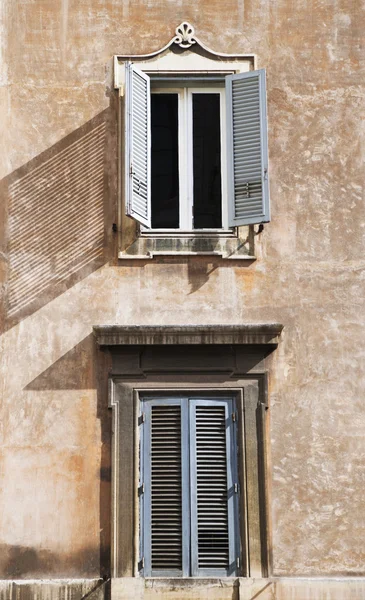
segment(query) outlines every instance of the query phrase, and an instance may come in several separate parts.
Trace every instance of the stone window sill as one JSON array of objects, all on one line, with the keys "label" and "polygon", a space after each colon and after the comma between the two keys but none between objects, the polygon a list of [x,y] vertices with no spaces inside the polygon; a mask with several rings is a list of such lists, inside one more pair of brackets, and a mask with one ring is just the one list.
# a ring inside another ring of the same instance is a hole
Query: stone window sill
[{"label": "stone window sill", "polygon": [[156,257],[171,256],[210,256],[224,259],[252,261],[256,259],[254,254],[253,241],[253,232],[248,226],[244,228],[239,228],[237,232],[207,233],[196,233],[180,232],[176,234],[166,233],[154,233],[148,234],[144,233],[135,239],[135,241],[124,250],[119,250],[118,255],[118,259],[152,259]]}]

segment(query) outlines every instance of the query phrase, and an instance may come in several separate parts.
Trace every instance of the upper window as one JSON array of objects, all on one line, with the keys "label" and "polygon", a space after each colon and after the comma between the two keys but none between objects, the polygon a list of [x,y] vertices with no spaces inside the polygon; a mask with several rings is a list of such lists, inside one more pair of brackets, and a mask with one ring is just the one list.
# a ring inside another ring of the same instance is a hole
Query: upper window
[{"label": "upper window", "polygon": [[267,143],[265,70],[253,71],[217,78],[214,84],[191,77],[170,78],[170,83],[151,78],[131,63],[126,63],[126,213],[148,228],[158,230],[206,231],[227,229],[231,227],[269,221],[268,162]]},{"label": "upper window", "polygon": [[226,186],[226,175],[221,166],[225,164],[225,140],[223,136],[225,131],[224,88],[196,87],[155,88],[151,86],[151,221],[153,229],[219,229],[227,226],[227,217],[222,206],[223,190]]}]

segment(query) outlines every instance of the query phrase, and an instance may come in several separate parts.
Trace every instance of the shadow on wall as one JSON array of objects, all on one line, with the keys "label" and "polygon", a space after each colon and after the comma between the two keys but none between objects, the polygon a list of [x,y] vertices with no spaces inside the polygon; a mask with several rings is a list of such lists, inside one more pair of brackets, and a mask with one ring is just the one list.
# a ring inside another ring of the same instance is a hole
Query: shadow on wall
[{"label": "shadow on wall", "polygon": [[5,249],[0,248],[0,261],[5,258],[6,283],[5,287],[4,318],[0,320],[0,332],[8,329],[107,262],[105,232],[111,231],[114,206],[110,169],[116,169],[116,160],[107,160],[116,150],[114,112],[110,106],[81,127],[11,174],[0,183],[0,196],[6,199],[2,222],[5,229],[3,239],[7,240]]},{"label": "shadow on wall", "polygon": [[43,578],[60,577],[60,561],[68,577],[83,578],[81,577],[89,578],[94,566],[94,549],[86,549],[82,551],[64,556],[57,555],[50,551],[45,549],[37,550],[31,547],[19,546],[8,546],[1,543],[0,551],[2,558],[2,569],[3,577],[10,579],[34,579]]},{"label": "shadow on wall", "polygon": [[[111,484],[111,413],[108,408],[108,387],[107,374],[109,370],[109,355],[99,350],[94,336],[90,334],[26,386],[25,390],[31,391],[60,390],[78,390],[95,389],[97,394],[97,418],[100,422],[101,440],[101,454],[99,478],[99,504],[100,508],[99,521],[100,533],[98,542],[92,547],[87,547],[74,553],[71,546],[68,552],[54,553],[45,548],[0,545],[0,572],[3,578],[16,578],[79,577],[97,577],[108,578],[110,574],[110,528]],[[72,511],[80,511],[76,518],[81,524],[85,517],[85,498],[81,497],[78,505],[72,507]],[[84,414],[85,424],[88,419],[96,417]],[[86,451],[80,447],[80,452]],[[54,520],[57,522],[57,513]]]}]

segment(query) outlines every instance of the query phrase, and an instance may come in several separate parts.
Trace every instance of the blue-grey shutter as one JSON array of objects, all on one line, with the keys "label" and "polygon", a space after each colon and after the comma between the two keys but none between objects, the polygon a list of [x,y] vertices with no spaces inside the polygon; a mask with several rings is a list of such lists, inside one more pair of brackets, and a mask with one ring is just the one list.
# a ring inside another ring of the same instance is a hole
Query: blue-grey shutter
[{"label": "blue-grey shutter", "polygon": [[161,399],[147,400],[142,403],[145,414],[145,420],[143,424],[142,441],[143,505],[142,514],[142,552],[144,561],[143,576],[189,576],[188,533],[183,514],[188,512],[188,464],[187,455],[188,451],[187,404],[180,399]]},{"label": "blue-grey shutter", "polygon": [[266,105],[266,78],[265,69],[226,76],[227,126],[228,197],[229,211],[229,227],[236,226],[261,223],[270,221],[268,170],[267,118]]},{"label": "blue-grey shutter", "polygon": [[135,219],[145,226],[151,227],[151,204],[150,181],[150,157],[151,135],[150,112],[150,80],[148,76],[139,70],[131,63],[126,63],[125,70],[125,152],[126,214]]},{"label": "blue-grey shutter", "polygon": [[237,571],[237,501],[238,489],[234,425],[232,416],[233,401],[229,399],[215,400],[190,400],[190,466],[191,488],[191,567],[193,576],[218,576],[235,575]]}]

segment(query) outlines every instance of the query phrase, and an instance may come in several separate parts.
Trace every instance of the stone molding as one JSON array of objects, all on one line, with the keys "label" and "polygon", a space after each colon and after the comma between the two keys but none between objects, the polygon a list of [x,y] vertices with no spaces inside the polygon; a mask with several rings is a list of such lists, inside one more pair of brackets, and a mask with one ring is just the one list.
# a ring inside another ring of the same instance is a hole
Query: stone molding
[{"label": "stone molding", "polygon": [[194,28],[190,23],[185,21],[176,27],[175,31],[175,35],[171,38],[169,42],[157,50],[151,52],[146,54],[133,55],[133,54],[115,56],[116,60],[121,60],[137,58],[139,59],[144,58],[146,59],[155,57],[163,53],[174,45],[178,45],[181,49],[186,50],[190,48],[194,45],[198,46],[209,55],[216,57],[225,59],[238,58],[253,58],[253,54],[234,54],[218,52],[214,51],[206,45],[196,36]]},{"label": "stone molding", "polygon": [[278,323],[269,323],[255,324],[226,325],[165,325],[161,326],[141,325],[96,325],[92,328],[97,341],[100,346],[133,345],[181,345],[198,344],[202,345],[213,344],[225,344],[276,345],[284,326]]}]

